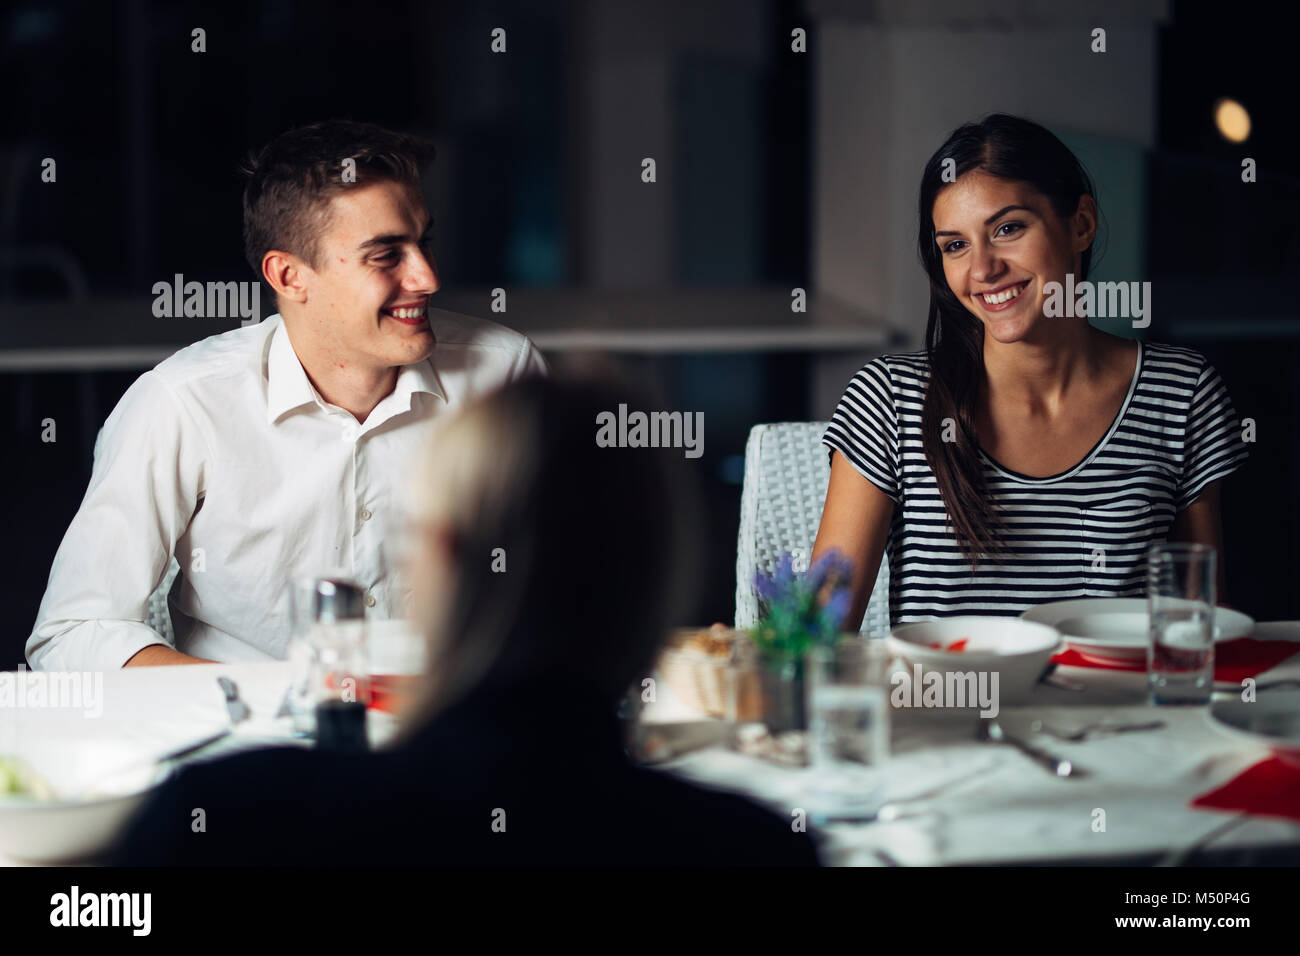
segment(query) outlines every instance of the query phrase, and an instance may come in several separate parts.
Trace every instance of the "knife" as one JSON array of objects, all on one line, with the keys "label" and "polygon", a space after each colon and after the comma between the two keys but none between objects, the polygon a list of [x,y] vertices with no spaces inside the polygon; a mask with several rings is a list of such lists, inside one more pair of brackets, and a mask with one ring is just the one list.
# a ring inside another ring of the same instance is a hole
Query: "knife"
[{"label": "knife", "polygon": [[247,704],[239,696],[237,687],[233,681],[227,677],[222,676],[217,678],[225,699],[226,706],[232,725],[237,724],[246,719],[252,714]]}]

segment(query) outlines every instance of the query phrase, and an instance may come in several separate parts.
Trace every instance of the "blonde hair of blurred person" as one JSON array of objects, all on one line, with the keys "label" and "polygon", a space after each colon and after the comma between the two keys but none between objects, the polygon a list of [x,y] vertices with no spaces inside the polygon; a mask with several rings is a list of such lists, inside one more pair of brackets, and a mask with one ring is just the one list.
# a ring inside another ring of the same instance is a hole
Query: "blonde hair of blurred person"
[{"label": "blonde hair of blurred person", "polygon": [[631,687],[650,675],[665,631],[691,595],[697,549],[686,544],[690,530],[699,527],[699,506],[680,448],[600,448],[596,442],[598,413],[617,410],[620,401],[644,409],[653,398],[606,375],[567,379],[532,378],[496,391],[440,424],[420,466],[413,502],[407,572],[415,592],[411,618],[427,641],[429,682],[408,712],[407,731],[414,731],[483,683],[499,689],[555,684],[600,695],[613,705]]}]

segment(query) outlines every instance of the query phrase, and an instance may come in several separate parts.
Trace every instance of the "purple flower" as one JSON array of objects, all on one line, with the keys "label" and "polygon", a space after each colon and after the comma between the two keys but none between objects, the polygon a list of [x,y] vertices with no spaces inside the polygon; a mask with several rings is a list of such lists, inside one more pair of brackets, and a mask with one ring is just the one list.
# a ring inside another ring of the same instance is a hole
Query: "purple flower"
[{"label": "purple flower", "polygon": [[844,587],[836,590],[829,599],[823,609],[823,614],[831,634],[838,634],[849,611],[851,594],[848,588]]},{"label": "purple flower", "polygon": [[789,552],[783,552],[778,561],[776,569],[774,582],[778,591],[784,593],[789,591],[795,580],[795,574],[793,568],[793,555]]},{"label": "purple flower", "polygon": [[836,588],[848,585],[851,580],[853,563],[840,550],[832,548],[818,557],[808,572],[808,576],[813,585],[814,590],[818,590],[829,581]]}]

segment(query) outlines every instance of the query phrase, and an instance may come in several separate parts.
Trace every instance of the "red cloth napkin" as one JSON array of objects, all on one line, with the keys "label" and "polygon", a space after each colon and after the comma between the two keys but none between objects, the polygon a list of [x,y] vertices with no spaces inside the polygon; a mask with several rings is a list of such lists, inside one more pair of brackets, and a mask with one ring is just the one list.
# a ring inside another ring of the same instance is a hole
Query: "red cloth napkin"
[{"label": "red cloth napkin", "polygon": [[[381,675],[377,674],[370,677],[370,700],[367,708],[395,714],[401,700],[413,693],[422,679],[422,675]],[[326,686],[332,689],[334,685],[332,674],[326,677]]]},{"label": "red cloth napkin", "polygon": [[[1246,678],[1252,677],[1271,669],[1300,651],[1300,642],[1280,640],[1259,640],[1247,636],[1215,645],[1215,681],[1237,683]],[[1071,647],[1053,656],[1053,661],[1061,665],[1101,669],[1143,672],[1147,669],[1145,659],[1137,661],[1106,661],[1085,656]]]},{"label": "red cloth napkin", "polygon": [[1300,822],[1300,765],[1284,762],[1281,758],[1274,756],[1252,765],[1228,783],[1193,800],[1190,806],[1203,809],[1242,812],[1258,815],[1280,817]]},{"label": "red cloth napkin", "polygon": [[422,678],[422,675],[371,675],[371,695],[370,708],[389,713],[395,713],[400,702],[414,692]]}]

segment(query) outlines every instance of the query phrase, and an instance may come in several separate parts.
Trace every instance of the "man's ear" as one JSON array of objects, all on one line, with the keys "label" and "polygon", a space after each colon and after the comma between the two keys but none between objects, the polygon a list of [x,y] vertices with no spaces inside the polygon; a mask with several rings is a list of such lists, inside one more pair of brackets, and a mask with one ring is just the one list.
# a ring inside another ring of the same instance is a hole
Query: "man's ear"
[{"label": "man's ear", "polygon": [[262,262],[262,274],[276,295],[278,301],[292,301],[296,303],[305,303],[307,298],[306,278],[304,274],[309,268],[303,261],[293,254],[279,250],[270,250],[264,256]]}]

